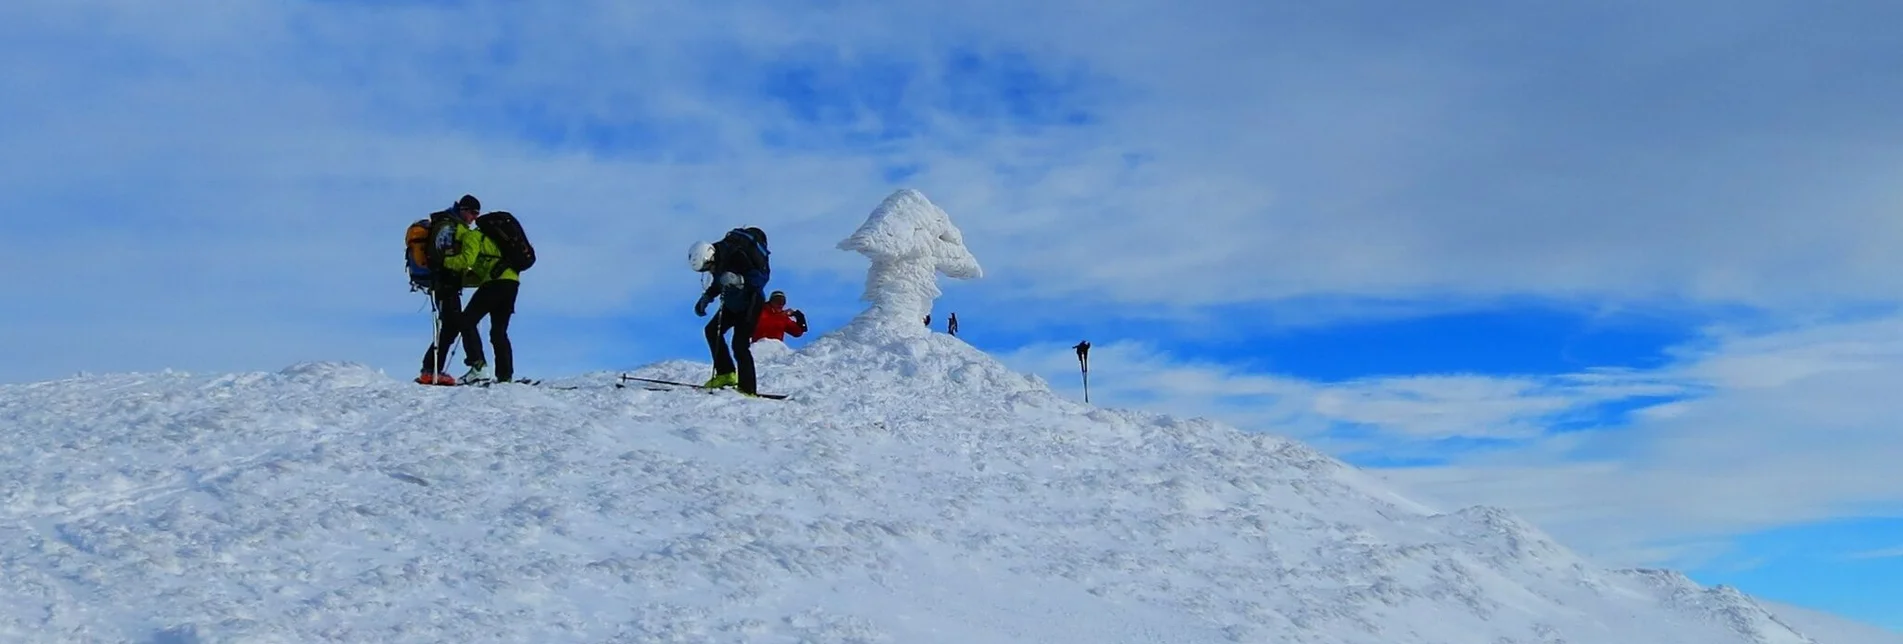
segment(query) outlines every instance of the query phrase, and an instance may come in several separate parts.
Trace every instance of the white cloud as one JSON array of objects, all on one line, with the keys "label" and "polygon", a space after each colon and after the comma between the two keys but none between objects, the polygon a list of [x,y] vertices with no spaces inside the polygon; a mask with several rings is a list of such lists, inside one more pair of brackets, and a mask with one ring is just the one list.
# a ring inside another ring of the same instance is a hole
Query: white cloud
[{"label": "white cloud", "polygon": [[[1556,418],[1600,404],[1643,396],[1680,396],[1692,391],[1687,386],[1663,381],[1653,375],[1609,370],[1549,378],[1466,375],[1429,375],[1359,379],[1337,383],[1321,383],[1252,372],[1213,361],[1182,360],[1148,343],[1121,341],[1092,346],[1090,364],[1098,379],[1092,383],[1092,402],[1113,406],[1130,406],[1219,418],[1243,428],[1293,435],[1339,448],[1351,445],[1330,434],[1347,427],[1378,430],[1388,440],[1426,441],[1455,438],[1532,439],[1541,436]],[[1043,375],[1060,390],[1081,396],[1083,380],[1072,349],[1066,344],[1041,344],[1022,348],[1001,358],[1018,369]]]},{"label": "white cloud", "polygon": [[[1903,481],[1894,476],[1895,463],[1903,462],[1903,404],[1893,392],[1903,390],[1903,316],[1753,333],[1721,329],[1677,351],[1675,362],[1651,371],[1598,371],[1543,379],[1454,376],[1370,379],[1341,384],[1307,382],[1190,360],[1138,344],[1112,343],[1092,348],[1093,400],[1103,404],[1215,417],[1248,429],[1295,436],[1337,452],[1389,457],[1421,454],[1421,439],[1456,437],[1517,439],[1485,450],[1439,449],[1428,454],[1453,460],[1449,465],[1379,470],[1381,476],[1448,508],[1480,503],[1508,506],[1590,555],[1613,564],[1686,565],[1720,555],[1733,535],[1808,522],[1903,513]],[[1545,433],[1569,414],[1634,397],[1684,397],[1635,411],[1621,424],[1575,427],[1564,433]],[[1042,374],[1076,373],[1074,361],[1063,346],[1040,346],[1007,357],[1015,367]],[[1346,427],[1372,428],[1375,435],[1330,435]],[[1053,380],[1060,389],[1076,393],[1075,375]]]},{"label": "white cloud", "polygon": [[[1903,78],[1883,72],[1899,52],[1877,5],[1814,7],[1745,0],[1717,12],[1687,4],[1461,9],[1225,2],[878,3],[859,5],[661,2],[267,3],[237,1],[16,0],[0,4],[0,215],[7,223],[0,381],[130,369],[252,370],[308,359],[357,360],[396,370],[413,369],[429,322],[396,274],[396,229],[468,191],[524,217],[543,259],[525,281],[515,333],[524,375],[567,373],[637,356],[700,356],[695,277],[679,266],[686,244],[749,223],[772,233],[777,284],[853,285],[864,276],[864,259],[832,247],[896,186],[884,173],[896,166],[956,219],[988,275],[958,294],[1028,326],[1105,306],[1113,316],[1203,320],[1238,302],[1265,310],[1262,327],[1412,316],[1523,295],[1594,305],[1758,305],[1780,318],[1897,298],[1903,237],[1903,132],[1892,116]],[[1249,428],[1295,435],[1337,452],[1460,459],[1456,466],[1383,471],[1431,499],[1510,506],[1609,563],[1682,562],[1717,556],[1730,533],[1903,507],[1894,395],[1903,381],[1898,323],[1883,321],[1778,333],[1721,332],[1662,370],[1522,378],[1441,375],[1316,383],[1179,358],[1144,343],[1101,344],[1093,357],[1094,401],[1212,416]],[[1034,103],[1084,113],[1085,125],[1036,127],[994,117],[1010,96],[977,97],[937,72],[958,55],[1025,60],[1023,73],[1076,81],[1076,94]],[[858,87],[862,64],[924,71],[891,96],[825,95],[834,117],[814,124],[762,96],[769,69],[789,66],[841,87]],[[1627,428],[1542,437],[1541,429],[1610,401],[1698,394],[1637,411]],[[1010,361],[1077,390],[1068,339],[1019,350]],[[801,301],[815,316],[849,317],[854,287],[836,302]],[[1438,445],[1472,438],[1504,444],[1467,455]],[[607,134],[636,143],[603,148],[576,143]]]},{"label": "white cloud", "polygon": [[1903,546],[1897,547],[1859,552],[1848,555],[1848,558],[1857,559],[1903,558]]},{"label": "white cloud", "polygon": [[[278,326],[306,313],[354,319],[402,307],[390,239],[398,225],[467,191],[522,215],[545,254],[523,291],[523,310],[595,319],[692,297],[677,258],[688,242],[745,222],[769,229],[782,273],[856,281],[864,263],[831,247],[890,189],[886,167],[916,167],[909,180],[955,216],[992,275],[980,288],[991,301],[1027,302],[1024,317],[1061,317],[1079,303],[1155,308],[1158,316],[1219,302],[1291,302],[1277,319],[1311,321],[1365,313],[1369,298],[1429,309],[1522,293],[1564,298],[1707,298],[1793,306],[1828,305],[1903,289],[1890,250],[1903,244],[1903,225],[1893,224],[1903,146],[1872,145],[1903,134],[1887,118],[1889,102],[1861,91],[1825,91],[1731,47],[1777,29],[1775,55],[1862,79],[1858,87],[1895,88],[1835,45],[1874,20],[1812,12],[1820,29],[1792,33],[1779,5],[1746,2],[1715,23],[1707,11],[1669,7],[1572,26],[1604,46],[1560,51],[1514,35],[1554,27],[1543,11],[1515,9],[1471,15],[1350,6],[1327,9],[1232,3],[883,4],[856,6],[672,3],[149,3],[103,0],[25,0],[0,7],[0,71],[18,87],[0,107],[0,147],[0,193],[9,212],[34,214],[7,266],[60,266],[103,227],[147,242],[102,264],[0,289],[57,325],[76,321],[97,274],[163,273],[166,288],[117,294],[129,309],[235,306]],[[988,116],[1013,107],[1009,93],[985,97],[939,72],[960,55],[1023,63],[1009,72],[1073,87],[1075,94],[1020,100],[1088,116],[1082,127],[1040,127]],[[855,66],[889,65],[915,75],[887,96],[821,94],[838,118],[807,123],[761,93],[770,69],[801,60],[822,80],[864,89]],[[1803,87],[1802,109],[1731,102],[1723,115],[1692,107],[1746,88],[1766,96]],[[648,143],[606,151],[545,144],[605,132]],[[172,333],[217,338],[228,324],[210,316]],[[259,271],[244,248],[270,248],[284,268]],[[925,135],[878,140],[864,136],[909,124]],[[29,377],[46,370],[14,363],[0,373]],[[802,146],[767,145],[770,134],[798,136]],[[1634,99],[1653,108],[1630,119]]]},{"label": "white cloud", "polygon": [[1542,385],[1531,379],[1510,379],[1475,376],[1421,376],[1367,381],[1321,389],[1313,400],[1314,411],[1332,419],[1387,428],[1409,435],[1427,437],[1482,436],[1512,438],[1523,438],[1538,435],[1542,428],[1529,421],[1579,405],[1580,401],[1568,396],[1540,392]]}]

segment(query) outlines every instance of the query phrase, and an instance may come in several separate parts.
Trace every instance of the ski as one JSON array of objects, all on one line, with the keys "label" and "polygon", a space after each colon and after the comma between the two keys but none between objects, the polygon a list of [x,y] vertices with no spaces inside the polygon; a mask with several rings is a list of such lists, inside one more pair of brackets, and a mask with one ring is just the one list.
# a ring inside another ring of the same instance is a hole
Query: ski
[{"label": "ski", "polygon": [[641,377],[637,377],[623,374],[618,377],[624,381],[630,380],[637,381],[679,386],[701,389],[707,389],[704,385],[695,384]]},{"label": "ski", "polygon": [[[484,379],[466,382],[461,382],[453,386],[473,386],[486,388],[497,383],[497,381]],[[509,382],[512,384],[519,384],[535,386],[540,386],[544,382],[541,380],[525,379],[517,379]]]},{"label": "ski", "polygon": [[[649,378],[638,377],[622,374],[619,378],[624,381],[636,381],[692,388],[710,392],[717,391],[719,389],[710,389],[702,385]],[[774,394],[758,393],[756,397],[779,400],[787,399],[787,394]]]}]

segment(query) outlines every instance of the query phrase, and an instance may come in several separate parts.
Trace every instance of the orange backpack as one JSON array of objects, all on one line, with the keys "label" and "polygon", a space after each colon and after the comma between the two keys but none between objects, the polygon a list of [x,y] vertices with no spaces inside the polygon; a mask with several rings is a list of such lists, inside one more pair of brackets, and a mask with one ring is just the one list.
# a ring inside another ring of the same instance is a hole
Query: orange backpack
[{"label": "orange backpack", "polygon": [[442,253],[434,243],[435,231],[449,216],[444,213],[434,213],[430,217],[417,220],[407,227],[405,237],[405,252],[406,266],[412,291],[427,290],[432,286],[432,270],[442,268]]}]

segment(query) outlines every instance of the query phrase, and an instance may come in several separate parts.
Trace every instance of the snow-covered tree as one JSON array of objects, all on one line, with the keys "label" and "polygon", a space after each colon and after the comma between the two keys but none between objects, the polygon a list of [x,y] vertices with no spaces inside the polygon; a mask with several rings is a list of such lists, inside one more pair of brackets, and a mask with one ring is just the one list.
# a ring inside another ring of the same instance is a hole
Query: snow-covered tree
[{"label": "snow-covered tree", "polygon": [[873,304],[854,321],[874,325],[907,335],[929,333],[920,320],[930,312],[933,301],[942,294],[937,284],[937,273],[958,279],[982,278],[982,268],[964,244],[962,232],[953,224],[948,214],[916,190],[907,188],[896,191],[881,203],[858,230],[838,245],[839,249],[859,252],[871,260],[863,299]]}]

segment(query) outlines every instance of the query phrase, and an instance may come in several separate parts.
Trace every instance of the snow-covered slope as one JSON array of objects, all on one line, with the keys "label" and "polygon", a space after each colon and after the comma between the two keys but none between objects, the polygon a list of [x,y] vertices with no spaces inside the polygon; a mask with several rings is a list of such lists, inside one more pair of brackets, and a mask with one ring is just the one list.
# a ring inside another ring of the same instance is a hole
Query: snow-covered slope
[{"label": "snow-covered slope", "polygon": [[1820,642],[1829,643],[1841,642],[1863,644],[1903,644],[1903,632],[1888,630],[1877,626],[1848,621],[1832,615],[1801,607],[1778,603],[1760,601],[1763,605],[1787,624]]},{"label": "snow-covered slope", "polygon": [[[1208,422],[1094,408],[1057,397],[1039,379],[1015,373],[959,340],[870,315],[795,352],[773,341],[758,345],[762,391],[791,393],[784,402],[688,389],[616,388],[615,373],[589,374],[540,386],[425,388],[353,364],[309,363],[270,373],[106,375],[0,388],[0,642],[194,642],[1220,642],[1568,644],[1776,644],[1810,642],[1733,589],[1704,589],[1673,573],[1599,570],[1508,513],[1482,506],[1439,513],[1301,444]],[[698,381],[705,364],[669,361],[637,370],[644,376]]]},{"label": "snow-covered slope", "polygon": [[[424,388],[353,365],[305,364],[277,372],[204,377],[180,374],[99,376],[0,389],[0,639],[7,641],[299,641],[1474,642],[1807,642],[1735,591],[1701,589],[1676,574],[1599,571],[1503,511],[1477,507],[1441,515],[1412,503],[1340,463],[1295,443],[1204,422],[1100,410],[1066,401],[947,335],[872,344],[830,336],[799,353],[763,346],[763,388],[794,393],[786,402],[683,390],[614,389],[609,373],[574,378],[572,391],[550,387]],[[640,371],[659,377],[701,376],[705,366],[666,362]]]}]

